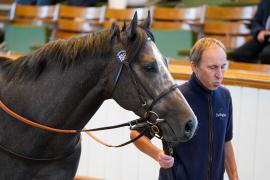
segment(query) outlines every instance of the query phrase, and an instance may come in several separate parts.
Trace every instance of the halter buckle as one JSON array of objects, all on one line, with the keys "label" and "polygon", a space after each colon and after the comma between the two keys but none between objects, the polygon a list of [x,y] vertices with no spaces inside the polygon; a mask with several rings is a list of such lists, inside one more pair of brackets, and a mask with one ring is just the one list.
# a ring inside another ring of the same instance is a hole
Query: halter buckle
[{"label": "halter buckle", "polygon": [[153,134],[155,134],[155,135],[160,133],[160,131],[157,125],[154,124],[150,126],[150,129]]}]

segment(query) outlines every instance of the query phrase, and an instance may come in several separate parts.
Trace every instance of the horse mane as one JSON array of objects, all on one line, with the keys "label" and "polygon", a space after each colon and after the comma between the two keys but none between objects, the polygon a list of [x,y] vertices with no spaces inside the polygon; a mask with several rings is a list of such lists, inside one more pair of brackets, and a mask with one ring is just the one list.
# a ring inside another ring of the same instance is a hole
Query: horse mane
[{"label": "horse mane", "polygon": [[29,79],[30,77],[37,78],[41,74],[45,67],[51,64],[57,65],[63,69],[71,66],[77,64],[84,59],[90,58],[94,56],[97,57],[101,56],[105,56],[111,50],[110,41],[111,36],[109,31],[100,31],[98,32],[93,32],[83,36],[76,37],[66,40],[60,40],[52,41],[46,44],[32,53],[26,56],[21,57],[14,61],[8,61],[3,64],[5,71],[8,80],[22,80],[28,77]]},{"label": "horse mane", "polygon": [[[109,30],[102,31],[94,32],[82,36],[71,38],[67,40],[60,40],[52,41],[43,46],[32,53],[26,56],[21,57],[14,61],[11,60],[2,62],[2,66],[5,70],[4,72],[6,76],[7,81],[16,80],[34,79],[38,78],[43,71],[46,67],[52,64],[64,70],[77,64],[87,59],[100,57],[104,58],[108,58],[111,54],[112,48],[112,39],[113,33]],[[127,51],[128,57],[133,57],[137,56],[141,48],[144,44],[146,40],[147,33],[151,32],[145,29],[138,28],[136,37],[132,43],[127,43]]]}]

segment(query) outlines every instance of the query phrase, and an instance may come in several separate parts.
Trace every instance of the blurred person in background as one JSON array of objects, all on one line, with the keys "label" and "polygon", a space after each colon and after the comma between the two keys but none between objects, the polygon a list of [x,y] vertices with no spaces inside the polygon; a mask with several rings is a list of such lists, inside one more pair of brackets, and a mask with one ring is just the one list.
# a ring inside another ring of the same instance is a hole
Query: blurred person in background
[{"label": "blurred person in background", "polygon": [[255,15],[251,24],[251,31],[253,38],[235,50],[232,55],[232,60],[242,62],[259,63],[266,64],[270,64],[270,0],[261,0],[261,1],[258,5],[257,11]]}]

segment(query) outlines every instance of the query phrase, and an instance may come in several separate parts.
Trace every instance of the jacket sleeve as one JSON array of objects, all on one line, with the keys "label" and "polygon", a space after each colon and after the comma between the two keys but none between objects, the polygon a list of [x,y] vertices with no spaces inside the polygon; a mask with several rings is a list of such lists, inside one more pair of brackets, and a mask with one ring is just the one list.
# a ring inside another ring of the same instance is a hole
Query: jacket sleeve
[{"label": "jacket sleeve", "polygon": [[257,36],[260,31],[265,29],[264,24],[265,24],[264,20],[265,22],[265,15],[267,12],[266,13],[267,7],[264,7],[267,5],[266,1],[262,0],[258,6],[257,10],[254,17],[252,21],[251,28],[251,33],[254,39],[256,40],[257,38]]},{"label": "jacket sleeve", "polygon": [[231,140],[233,136],[233,112],[232,101],[230,93],[229,95],[230,100],[229,105],[229,117],[226,131],[225,140],[226,142]]}]

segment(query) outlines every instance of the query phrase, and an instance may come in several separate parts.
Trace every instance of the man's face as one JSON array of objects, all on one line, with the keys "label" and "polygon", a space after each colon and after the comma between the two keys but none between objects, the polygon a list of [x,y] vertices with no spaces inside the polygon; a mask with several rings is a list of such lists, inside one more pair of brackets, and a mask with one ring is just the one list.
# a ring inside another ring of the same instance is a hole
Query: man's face
[{"label": "man's face", "polygon": [[225,53],[223,49],[217,47],[215,48],[211,48],[204,51],[202,55],[200,63],[197,65],[192,61],[191,60],[191,65],[192,69],[196,76],[205,87],[210,90],[214,90],[221,86],[221,82],[222,82],[227,65],[227,58]]}]

